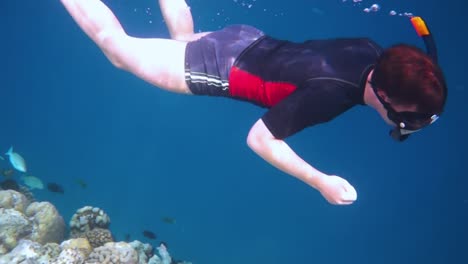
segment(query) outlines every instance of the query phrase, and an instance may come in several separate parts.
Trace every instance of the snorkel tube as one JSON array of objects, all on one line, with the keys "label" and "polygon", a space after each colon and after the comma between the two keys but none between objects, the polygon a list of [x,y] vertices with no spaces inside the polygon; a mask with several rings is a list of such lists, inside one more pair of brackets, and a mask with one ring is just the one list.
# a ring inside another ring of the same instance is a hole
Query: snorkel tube
[{"label": "snorkel tube", "polygon": [[[437,49],[434,39],[427,26],[425,22],[420,16],[415,16],[410,18],[410,20],[418,36],[422,38],[424,42],[426,50],[427,55],[433,60],[433,62],[437,64],[438,60]],[[401,142],[407,139],[411,133],[419,131],[421,129],[413,130],[404,129],[406,128],[401,126],[401,125],[390,131],[390,136],[394,139]],[[430,125],[440,117],[437,115],[432,115]]]},{"label": "snorkel tube", "polygon": [[432,60],[436,63],[438,62],[437,49],[435,42],[435,41],[426,24],[422,18],[417,16],[410,19],[416,32],[417,32],[418,36],[422,38],[425,44],[426,49],[426,53],[430,56]]}]

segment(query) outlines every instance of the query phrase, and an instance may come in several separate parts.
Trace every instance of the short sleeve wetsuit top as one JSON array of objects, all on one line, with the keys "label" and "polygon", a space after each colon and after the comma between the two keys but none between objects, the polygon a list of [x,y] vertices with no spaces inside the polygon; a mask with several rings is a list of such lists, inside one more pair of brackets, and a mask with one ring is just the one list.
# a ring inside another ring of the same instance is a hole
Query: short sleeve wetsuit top
[{"label": "short sleeve wetsuit top", "polygon": [[275,39],[268,36],[263,36],[243,51],[234,63],[229,75],[229,93],[231,97],[251,102],[270,109],[263,115],[262,120],[275,138],[283,139],[307,127],[329,121],[356,105],[364,104],[363,98],[367,77],[382,52],[382,48],[370,39],[365,38],[343,39],[315,40],[298,43]]}]

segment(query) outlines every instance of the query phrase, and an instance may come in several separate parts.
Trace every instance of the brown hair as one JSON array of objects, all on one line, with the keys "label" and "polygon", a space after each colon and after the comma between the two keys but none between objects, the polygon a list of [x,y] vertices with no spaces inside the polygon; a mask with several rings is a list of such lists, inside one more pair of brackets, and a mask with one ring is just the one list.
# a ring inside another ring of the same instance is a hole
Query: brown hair
[{"label": "brown hair", "polygon": [[415,47],[404,44],[399,44],[386,49],[381,55],[378,60],[372,76],[372,82],[376,88],[385,92],[392,102],[401,105],[416,105],[418,112],[430,114],[438,114],[442,113],[445,103],[447,95],[447,90],[445,80],[442,72],[438,65],[425,53],[421,50]]}]

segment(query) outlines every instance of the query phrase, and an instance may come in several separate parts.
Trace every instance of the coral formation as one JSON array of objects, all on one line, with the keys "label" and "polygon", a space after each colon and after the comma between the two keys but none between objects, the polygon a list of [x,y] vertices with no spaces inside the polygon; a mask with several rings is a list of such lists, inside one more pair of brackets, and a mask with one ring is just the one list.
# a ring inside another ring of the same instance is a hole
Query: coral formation
[{"label": "coral formation", "polygon": [[137,251],[138,255],[139,263],[137,264],[144,264],[148,263],[149,258],[150,258],[154,255],[154,251],[153,247],[149,244],[145,244],[139,241],[135,240],[135,241],[129,243],[130,247],[131,246]]},{"label": "coral formation", "polygon": [[18,244],[12,251],[7,254],[0,256],[0,264],[35,263],[41,264],[52,263],[56,259],[60,252],[60,246],[54,243],[50,243],[43,246],[39,243],[28,240],[21,240]]},{"label": "coral formation", "polygon": [[108,215],[104,211],[96,207],[86,206],[79,209],[72,217],[70,221],[70,237],[73,238],[82,237],[86,237],[86,232],[87,232],[95,228],[100,228],[107,229],[110,224],[110,219]]},{"label": "coral formation", "polygon": [[81,252],[83,256],[88,257],[92,250],[92,246],[86,238],[75,238],[77,239],[73,239],[67,240],[61,243],[60,246],[63,249],[70,249],[77,250]]},{"label": "coral formation", "polygon": [[154,255],[151,259],[150,257],[148,264],[173,264],[172,258],[169,254],[166,247],[162,242],[159,247],[157,247],[158,252],[159,256],[158,255]]},{"label": "coral formation", "polygon": [[4,254],[8,252],[16,246],[20,239],[26,239],[43,244],[54,242],[58,243],[63,240],[65,232],[65,224],[62,217],[58,213],[54,206],[47,202],[37,202],[29,203],[29,200],[22,194],[16,191],[10,190],[0,191],[0,254]]},{"label": "coral formation", "polygon": [[93,229],[88,231],[84,234],[92,247],[95,248],[102,246],[108,242],[112,242],[114,241],[111,233],[108,229],[99,228],[95,228]]},{"label": "coral formation", "polygon": [[0,208],[11,209],[13,209],[20,212],[23,212],[30,203],[30,201],[25,196],[18,192],[13,190],[7,190],[3,191],[0,191]]},{"label": "coral formation", "polygon": [[42,246],[38,243],[28,240],[21,240],[11,252],[0,257],[0,264],[26,263],[31,263],[27,261],[33,259],[38,259],[41,255],[41,250]]},{"label": "coral formation", "polygon": [[0,183],[0,190],[11,190],[19,192],[23,194],[29,201],[29,202],[33,202],[36,200],[35,199],[32,193],[26,186],[20,185],[18,184],[16,180],[12,179],[7,179],[1,182]]},{"label": "coral formation", "polygon": [[110,217],[100,209],[88,206],[80,209],[74,214],[70,222],[70,226],[72,239],[64,241],[65,223],[54,206],[47,202],[33,202],[20,192],[12,190],[0,190],[0,264],[191,264],[187,262],[179,262],[173,261],[166,248],[161,242],[156,255],[152,246],[138,241],[134,241],[130,243],[122,242],[113,242],[113,236],[108,228],[110,223]]},{"label": "coral formation", "polygon": [[59,245],[55,243],[48,243],[43,246],[42,247],[41,251],[41,255],[40,259],[43,259],[43,261],[39,261],[39,263],[47,263],[46,259],[47,260],[55,260],[59,255],[62,249],[61,249],[60,245]]},{"label": "coral formation", "polygon": [[89,256],[85,263],[88,264],[134,264],[138,263],[138,255],[136,251],[128,244],[124,242],[120,242],[116,243],[112,242],[108,242],[104,246],[96,248],[93,251]]},{"label": "coral formation", "polygon": [[51,264],[81,264],[85,262],[86,257],[83,253],[83,252],[77,249],[67,248],[69,249],[63,249],[60,253],[56,260],[52,261]]},{"label": "coral formation", "polygon": [[5,254],[16,246],[18,241],[22,238],[30,235],[32,231],[32,227],[30,223],[26,217],[20,212],[13,209],[8,209],[0,208],[0,254]]},{"label": "coral formation", "polygon": [[31,240],[38,242],[42,244],[53,242],[58,243],[64,239],[65,233],[65,223],[63,219],[59,214],[55,207],[48,202],[33,202],[26,208],[25,214],[30,220],[33,227],[33,231],[30,237]]}]

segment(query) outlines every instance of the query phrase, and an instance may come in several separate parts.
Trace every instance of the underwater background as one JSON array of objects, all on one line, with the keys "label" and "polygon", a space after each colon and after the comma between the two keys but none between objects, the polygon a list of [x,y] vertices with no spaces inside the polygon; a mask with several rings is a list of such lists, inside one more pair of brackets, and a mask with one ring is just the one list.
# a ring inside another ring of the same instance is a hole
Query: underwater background
[{"label": "underwater background", "polygon": [[[468,139],[466,102],[468,98],[467,67],[467,1],[378,0],[357,2],[338,0],[189,0],[197,31],[212,31],[229,24],[245,23],[255,26],[275,37],[297,41],[320,38],[351,37],[370,37],[383,46],[404,42],[423,47],[406,16],[390,16],[388,11],[411,12],[424,18],[436,38],[439,51],[439,60],[447,79],[449,94],[445,114],[434,125],[403,143],[396,143],[387,135],[388,128],[375,112],[365,107],[355,107],[332,122],[307,129],[287,140],[293,149],[307,161],[324,172],[345,177],[358,191],[358,200],[351,206],[334,206],[327,203],[318,192],[299,181],[278,171],[256,156],[246,145],[246,137],[250,127],[266,110],[246,103],[222,98],[183,96],[162,91],[111,65],[97,47],[81,32],[58,0],[1,0],[0,5],[0,81],[0,150],[3,154],[11,146],[26,159],[29,173],[46,182],[54,182],[64,186],[65,194],[34,190],[35,199],[53,202],[67,223],[78,208],[88,205],[103,208],[111,218],[111,229],[117,240],[123,240],[126,235],[148,243],[166,242],[173,256],[198,264],[309,263],[427,263],[468,263],[468,175],[466,171]],[[129,34],[140,37],[169,37],[156,0],[105,0]],[[149,240],[141,234],[144,229],[157,233],[157,240]],[[382,7],[379,11],[367,13],[362,10],[376,3]],[[0,160],[0,168],[9,168],[9,162]]]}]

